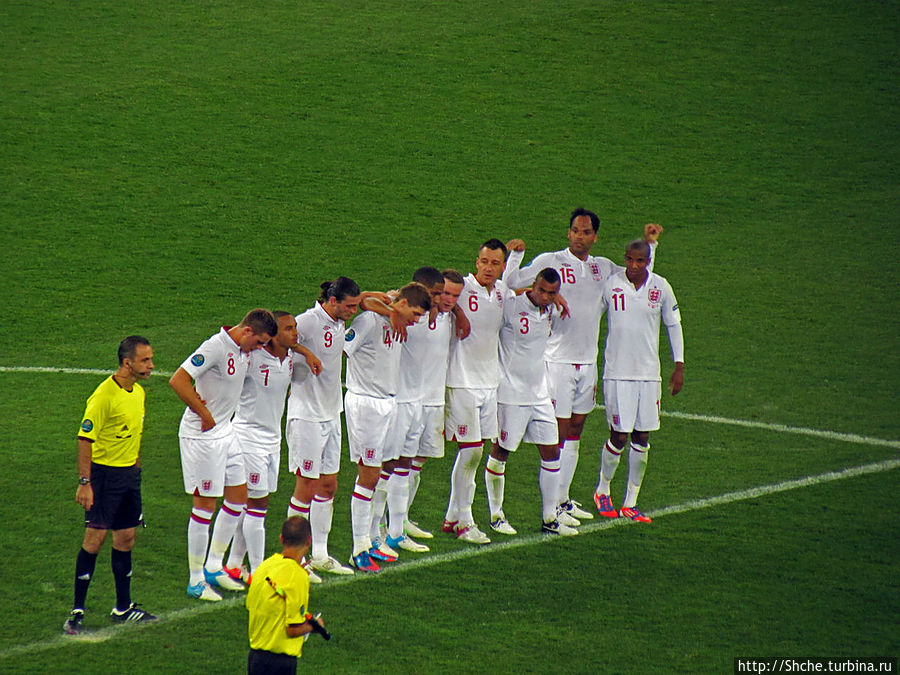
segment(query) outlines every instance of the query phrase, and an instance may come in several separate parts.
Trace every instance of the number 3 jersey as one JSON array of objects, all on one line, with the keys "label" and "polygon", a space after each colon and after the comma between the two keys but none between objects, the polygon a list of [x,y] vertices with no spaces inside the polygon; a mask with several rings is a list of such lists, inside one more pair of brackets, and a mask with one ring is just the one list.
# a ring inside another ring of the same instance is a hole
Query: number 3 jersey
[{"label": "number 3 jersey", "polygon": [[193,378],[195,389],[216,422],[216,426],[206,432],[202,432],[200,416],[188,407],[184,411],[179,428],[179,436],[189,438],[219,438],[231,432],[231,419],[240,399],[242,389],[250,358],[229,335],[224,326],[218,333],[207,340],[180,365]]},{"label": "number 3 jersey", "polygon": [[309,349],[322,362],[322,372],[317,376],[312,374],[303,356],[293,352],[293,369],[290,393],[287,408],[287,419],[301,419],[314,422],[326,422],[338,418],[343,409],[341,378],[342,355],[345,339],[345,322],[340,319],[333,319],[318,302],[314,306],[296,317],[299,344]]},{"label": "number 3 jersey", "polygon": [[[680,324],[680,313],[673,290],[665,278],[650,272],[645,283],[637,290],[622,271],[613,276],[603,289],[602,300],[606,311],[608,332],[604,354],[604,379],[647,381],[660,380],[659,341],[660,319],[668,327]],[[683,354],[674,354],[675,361],[683,361]]]},{"label": "number 3 jersey", "polygon": [[544,354],[550,332],[552,308],[541,310],[524,293],[506,300],[499,342],[499,356],[502,373],[498,389],[498,403],[517,405],[533,405],[549,400]]}]

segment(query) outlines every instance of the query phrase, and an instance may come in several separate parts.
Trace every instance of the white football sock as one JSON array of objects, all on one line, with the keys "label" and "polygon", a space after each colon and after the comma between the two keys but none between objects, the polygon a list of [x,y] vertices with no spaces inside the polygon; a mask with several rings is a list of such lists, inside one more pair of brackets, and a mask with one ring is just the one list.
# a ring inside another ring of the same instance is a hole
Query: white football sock
[{"label": "white football sock", "polygon": [[372,516],[370,526],[370,539],[373,541],[380,537],[380,524],[384,517],[388,494],[387,491],[387,485],[391,475],[382,471],[376,484],[373,495],[372,502]]},{"label": "white football sock", "polygon": [[191,512],[187,532],[188,544],[187,544],[190,584],[194,585],[204,581],[203,566],[207,550],[209,535],[209,527],[213,516],[213,512],[194,507]]},{"label": "white football sock", "polygon": [[627,487],[625,497],[623,504],[623,508],[631,508],[635,507],[641,486],[647,463],[649,446],[641,446],[631,442],[628,460],[629,473]]},{"label": "white football sock", "polygon": [[244,557],[247,552],[247,545],[243,530],[246,519],[246,507],[240,517],[233,538],[225,566],[231,568],[238,568],[243,564]]},{"label": "white football sock", "polygon": [[408,514],[409,494],[409,469],[402,467],[396,467],[389,479],[387,485],[388,529],[388,535],[394,538],[403,536],[403,525]]},{"label": "white football sock", "polygon": [[610,484],[614,476],[620,460],[622,449],[617,448],[608,440],[601,451],[601,462],[600,473],[596,493],[609,495],[610,491]]},{"label": "white football sock", "polygon": [[487,497],[491,520],[498,518],[502,514],[503,510],[505,483],[505,470],[506,462],[489,455],[487,460],[484,474]]},{"label": "white football sock", "polygon": [[353,541],[353,557],[371,548],[370,530],[372,518],[372,504],[373,490],[363,487],[356,483],[351,498],[351,525]]},{"label": "white football sock", "polygon": [[243,521],[243,537],[246,541],[249,569],[252,574],[265,558],[265,521],[267,508],[246,508]]},{"label": "white football sock", "polygon": [[555,521],[557,516],[557,512],[558,500],[557,501],[560,464],[559,460],[542,460],[540,464],[539,477],[539,485],[542,503],[542,519],[544,523]]},{"label": "white football sock", "polygon": [[293,496],[290,499],[287,511],[287,517],[300,516],[309,520],[310,510],[310,502],[303,502]]},{"label": "white football sock", "polygon": [[569,501],[569,491],[577,466],[579,455],[580,438],[578,439],[566,439],[560,447],[559,496],[558,494],[559,504]]},{"label": "white football sock", "polygon": [[217,515],[209,545],[209,549],[205,566],[209,572],[219,572],[222,568],[224,553],[231,541],[245,505],[231,503],[226,500],[222,505]]},{"label": "white football sock", "polygon": [[454,486],[456,491],[458,521],[460,526],[475,524],[472,510],[476,488],[476,476],[483,450],[483,445],[472,447],[464,447],[459,449],[457,458],[460,465],[458,475],[454,475]]},{"label": "white football sock", "polygon": [[313,500],[310,510],[310,522],[312,533],[311,558],[315,560],[324,560],[329,557],[328,548],[328,540],[333,520],[333,498],[325,498],[317,495]]},{"label": "white football sock", "polygon": [[413,460],[410,471],[409,482],[409,495],[407,511],[411,511],[411,506],[417,493],[421,480],[421,470],[424,464],[424,462],[420,460]]}]

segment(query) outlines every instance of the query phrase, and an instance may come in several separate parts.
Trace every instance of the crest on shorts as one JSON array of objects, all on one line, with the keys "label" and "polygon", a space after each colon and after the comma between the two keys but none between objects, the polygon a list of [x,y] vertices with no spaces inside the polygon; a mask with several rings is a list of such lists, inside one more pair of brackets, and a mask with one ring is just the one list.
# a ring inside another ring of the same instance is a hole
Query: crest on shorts
[{"label": "crest on shorts", "polygon": [[458,428],[458,432],[460,436],[465,436],[467,432],[467,425],[459,425]]},{"label": "crest on shorts", "polygon": [[89,419],[84,419],[81,425],[81,429],[85,432],[90,432],[93,428],[93,422]]},{"label": "crest on shorts", "polygon": [[366,459],[370,459],[368,460],[374,459],[375,453],[375,449],[373,448],[366,448],[365,451],[365,455]]},{"label": "crest on shorts", "polygon": [[201,488],[203,492],[208,492],[211,488],[212,484],[211,480],[203,480],[201,483]]},{"label": "crest on shorts", "polygon": [[618,426],[619,424],[619,419],[620,421],[619,415],[613,415],[612,420],[613,422],[613,426]]},{"label": "crest on shorts", "polygon": [[311,471],[313,467],[313,461],[311,460],[304,460],[302,464],[302,468],[304,473],[307,473]]},{"label": "crest on shorts", "polygon": [[501,432],[500,437],[501,441],[506,441],[506,440],[508,436],[508,432],[504,430],[501,430]]},{"label": "crest on shorts", "polygon": [[260,481],[260,473],[249,473],[248,478],[248,482],[252,485],[258,485]]},{"label": "crest on shorts", "polygon": [[660,301],[661,294],[661,290],[657,288],[651,288],[648,293],[648,297],[650,302],[655,304]]},{"label": "crest on shorts", "polygon": [[190,361],[193,366],[199,367],[203,365],[205,361],[205,357],[201,353],[197,353],[192,356]]}]

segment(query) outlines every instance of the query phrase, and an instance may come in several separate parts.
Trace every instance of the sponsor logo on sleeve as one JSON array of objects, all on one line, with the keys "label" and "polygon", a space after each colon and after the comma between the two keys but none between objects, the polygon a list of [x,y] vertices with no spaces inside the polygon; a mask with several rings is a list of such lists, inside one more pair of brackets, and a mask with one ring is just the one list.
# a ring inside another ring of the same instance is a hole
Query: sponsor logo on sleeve
[{"label": "sponsor logo on sleeve", "polygon": [[203,365],[205,361],[204,354],[198,353],[192,356],[190,361],[193,366],[199,367]]}]

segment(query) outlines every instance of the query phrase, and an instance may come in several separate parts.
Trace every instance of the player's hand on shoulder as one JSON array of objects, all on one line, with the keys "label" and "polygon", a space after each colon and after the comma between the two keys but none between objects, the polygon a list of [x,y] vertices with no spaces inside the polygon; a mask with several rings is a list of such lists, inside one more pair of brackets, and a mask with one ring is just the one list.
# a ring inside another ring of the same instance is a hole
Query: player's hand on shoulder
[{"label": "player's hand on shoulder", "polygon": [[647,223],[644,227],[645,240],[650,243],[654,243],[658,241],[659,237],[662,233],[664,228],[658,224],[652,223]]},{"label": "player's hand on shoulder", "polygon": [[523,240],[519,239],[513,239],[506,243],[506,248],[510,251],[518,251],[523,252],[525,249],[525,244]]},{"label": "player's hand on shoulder", "polygon": [[558,293],[554,300],[554,304],[560,314],[560,318],[564,319],[570,317],[571,315],[568,304],[563,295]]}]

